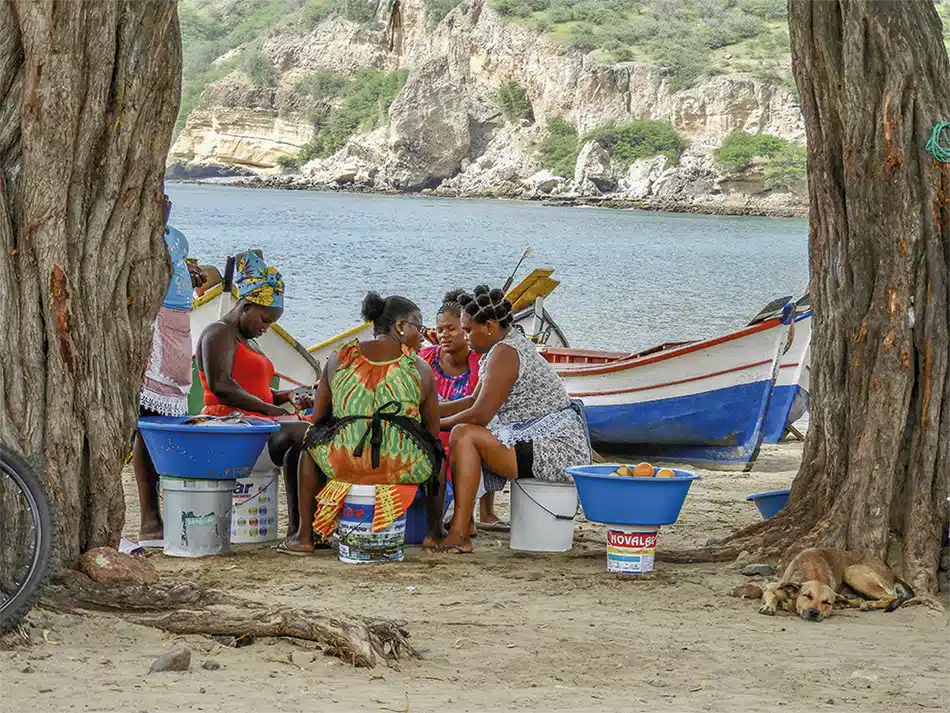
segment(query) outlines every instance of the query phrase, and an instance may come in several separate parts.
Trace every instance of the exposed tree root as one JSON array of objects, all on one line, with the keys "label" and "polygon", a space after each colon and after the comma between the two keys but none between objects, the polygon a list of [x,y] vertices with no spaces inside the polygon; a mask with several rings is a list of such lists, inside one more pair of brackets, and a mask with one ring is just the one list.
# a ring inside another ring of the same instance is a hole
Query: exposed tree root
[{"label": "exposed tree root", "polygon": [[71,570],[61,573],[46,595],[55,605],[81,611],[104,613],[119,616],[126,620],[178,634],[192,634],[265,637],[289,637],[312,641],[321,645],[326,653],[358,667],[375,667],[381,660],[391,666],[400,659],[420,657],[409,642],[408,633],[398,622],[327,614],[312,610],[269,605],[228,595],[220,591],[203,589],[190,582],[167,584],[113,587],[97,584],[81,573]]}]

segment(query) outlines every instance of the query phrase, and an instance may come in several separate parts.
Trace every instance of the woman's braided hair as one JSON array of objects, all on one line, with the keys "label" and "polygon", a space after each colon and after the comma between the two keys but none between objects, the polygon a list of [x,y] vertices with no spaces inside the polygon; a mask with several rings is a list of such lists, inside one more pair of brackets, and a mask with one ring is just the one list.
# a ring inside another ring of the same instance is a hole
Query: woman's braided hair
[{"label": "woman's braided hair", "polygon": [[462,312],[462,307],[459,302],[459,298],[466,293],[464,289],[458,289],[449,292],[444,295],[442,304],[438,310],[437,314],[442,314],[448,312],[450,312],[460,317]]},{"label": "woman's braided hair", "polygon": [[463,294],[458,297],[458,302],[466,314],[476,323],[484,323],[490,320],[496,320],[502,328],[507,328],[512,324],[511,303],[506,299],[501,289],[490,289],[483,284],[474,289],[474,295]]}]

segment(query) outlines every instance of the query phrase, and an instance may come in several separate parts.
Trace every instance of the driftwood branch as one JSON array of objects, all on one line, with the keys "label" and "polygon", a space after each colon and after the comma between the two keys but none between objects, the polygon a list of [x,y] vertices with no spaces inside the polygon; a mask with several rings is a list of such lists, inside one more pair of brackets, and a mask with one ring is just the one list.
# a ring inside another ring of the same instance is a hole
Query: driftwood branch
[{"label": "driftwood branch", "polygon": [[204,589],[190,582],[152,585],[106,586],[94,582],[81,573],[71,570],[62,573],[48,590],[47,597],[56,606],[120,616],[125,620],[179,634],[225,635],[236,637],[289,637],[316,642],[321,645],[326,653],[358,667],[374,667],[381,661],[390,665],[401,659],[420,657],[409,641],[409,634],[398,622],[341,615],[332,615],[310,609],[266,605],[255,601],[231,596],[219,591]]}]

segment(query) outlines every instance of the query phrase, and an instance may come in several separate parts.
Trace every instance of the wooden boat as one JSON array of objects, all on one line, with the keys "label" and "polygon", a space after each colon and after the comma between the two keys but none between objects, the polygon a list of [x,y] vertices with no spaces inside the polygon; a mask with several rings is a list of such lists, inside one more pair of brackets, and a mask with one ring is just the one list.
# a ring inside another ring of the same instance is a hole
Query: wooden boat
[{"label": "wooden boat", "polygon": [[762,441],[764,423],[793,314],[790,303],[781,315],[720,337],[694,342],[664,344],[637,354],[545,347],[539,351],[554,364],[570,395],[583,401],[593,444],[600,449],[659,462],[684,463],[712,469],[751,468]]},{"label": "wooden boat", "polygon": [[782,357],[779,371],[771,396],[764,427],[763,443],[776,443],[781,440],[797,421],[807,412],[810,400],[810,346],[812,319],[810,303],[806,294],[795,305],[795,314],[790,333],[791,344]]}]

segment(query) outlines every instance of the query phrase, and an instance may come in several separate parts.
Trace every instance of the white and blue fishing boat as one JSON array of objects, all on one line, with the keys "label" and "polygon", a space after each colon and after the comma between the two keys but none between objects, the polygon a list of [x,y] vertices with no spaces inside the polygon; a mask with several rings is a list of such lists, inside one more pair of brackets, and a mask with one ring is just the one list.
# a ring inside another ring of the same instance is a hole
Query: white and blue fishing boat
[{"label": "white and blue fishing boat", "polygon": [[812,322],[812,313],[806,296],[795,305],[796,312],[790,333],[791,344],[782,357],[778,374],[772,393],[764,426],[763,443],[777,443],[793,429],[793,425],[804,416],[808,409],[810,400],[810,346]]},{"label": "white and blue fishing boat", "polygon": [[583,401],[592,440],[596,448],[658,462],[681,463],[714,469],[751,469],[763,439],[765,421],[793,316],[793,305],[787,301],[780,317],[773,317],[724,336],[693,342],[661,345],[637,354],[545,347],[540,351],[554,364],[570,395]]}]

